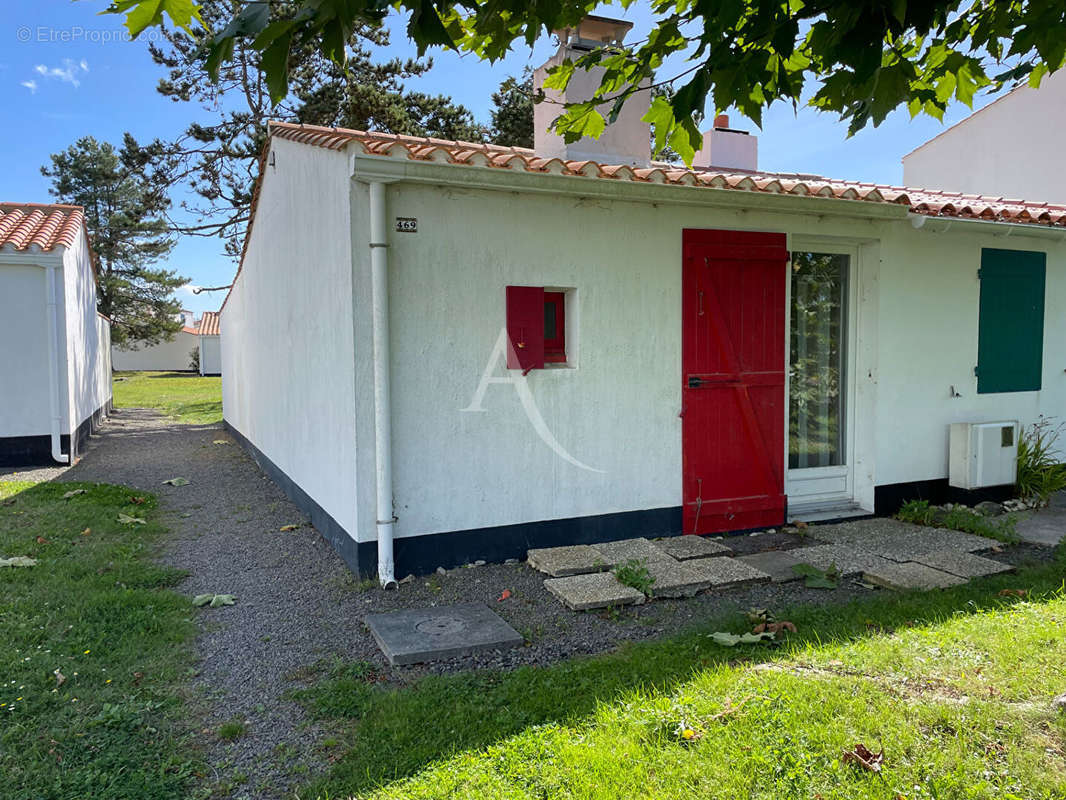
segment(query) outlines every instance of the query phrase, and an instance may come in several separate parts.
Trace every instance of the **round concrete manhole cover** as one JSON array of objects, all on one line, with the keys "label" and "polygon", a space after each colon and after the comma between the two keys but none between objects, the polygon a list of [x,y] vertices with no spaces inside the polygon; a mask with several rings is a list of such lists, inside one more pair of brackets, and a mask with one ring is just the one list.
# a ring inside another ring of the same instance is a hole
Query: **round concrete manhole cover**
[{"label": "round concrete manhole cover", "polygon": [[455,617],[440,616],[424,620],[415,624],[416,630],[423,634],[439,636],[444,635],[452,635],[460,633],[466,629],[467,625],[463,620]]}]

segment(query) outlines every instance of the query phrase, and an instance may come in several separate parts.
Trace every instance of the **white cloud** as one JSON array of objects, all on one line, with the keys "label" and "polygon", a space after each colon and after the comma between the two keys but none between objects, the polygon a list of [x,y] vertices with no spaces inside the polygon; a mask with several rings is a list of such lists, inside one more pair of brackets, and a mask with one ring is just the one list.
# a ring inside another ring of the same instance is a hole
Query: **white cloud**
[{"label": "white cloud", "polygon": [[88,63],[84,58],[79,63],[69,59],[63,59],[62,66],[49,67],[44,64],[39,64],[34,67],[35,71],[44,78],[55,79],[78,87],[80,83],[79,75],[89,71]]},{"label": "white cloud", "polygon": [[25,80],[27,81],[22,81],[20,85],[30,90],[31,94],[36,92],[38,86],[36,80]]}]

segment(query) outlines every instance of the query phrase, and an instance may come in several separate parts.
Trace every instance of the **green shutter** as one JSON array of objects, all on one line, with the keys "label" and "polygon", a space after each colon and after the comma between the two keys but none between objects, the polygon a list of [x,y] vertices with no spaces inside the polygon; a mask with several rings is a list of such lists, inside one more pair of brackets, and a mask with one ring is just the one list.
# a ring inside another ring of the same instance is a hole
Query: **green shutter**
[{"label": "green shutter", "polygon": [[1041,252],[992,249],[982,249],[978,359],[978,393],[1032,391],[1041,390],[1043,330],[1045,290],[1046,254]]}]

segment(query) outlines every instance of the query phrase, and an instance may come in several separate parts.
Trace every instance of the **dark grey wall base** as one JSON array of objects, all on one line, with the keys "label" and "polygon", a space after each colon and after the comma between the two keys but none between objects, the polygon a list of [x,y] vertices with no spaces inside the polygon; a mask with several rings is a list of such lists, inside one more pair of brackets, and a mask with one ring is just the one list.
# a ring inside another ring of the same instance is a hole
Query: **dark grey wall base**
[{"label": "dark grey wall base", "polygon": [[883,485],[875,487],[875,514],[880,517],[894,514],[909,500],[926,500],[935,505],[947,503],[959,503],[971,505],[987,500],[1001,502],[1012,497],[1014,493],[1014,485],[991,487],[974,490],[967,490],[951,487],[947,478],[941,479]]},{"label": "dark grey wall base", "polygon": [[[0,438],[0,467],[26,467],[57,466],[51,455],[51,438],[49,434]],[[73,436],[63,433],[60,438],[61,450],[65,453],[71,453],[75,460],[84,452],[89,436],[97,431],[112,409],[112,400],[110,399],[80,424]]]},{"label": "dark grey wall base", "polygon": [[228,421],[223,420],[224,427],[251,456],[256,463],[282,490],[294,504],[310,517],[312,524],[333,547],[353,572],[363,575],[374,573],[376,567],[368,569],[361,562],[361,550],[357,548],[356,543],[343,527],[299,486]]},{"label": "dark grey wall base", "polygon": [[201,373],[201,377],[221,377],[221,373]]}]

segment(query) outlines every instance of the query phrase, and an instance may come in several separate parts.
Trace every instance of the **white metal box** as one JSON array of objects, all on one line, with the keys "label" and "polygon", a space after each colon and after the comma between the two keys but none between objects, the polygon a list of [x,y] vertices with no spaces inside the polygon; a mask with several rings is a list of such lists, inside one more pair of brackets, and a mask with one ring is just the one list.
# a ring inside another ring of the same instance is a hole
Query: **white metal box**
[{"label": "white metal box", "polygon": [[981,423],[955,423],[950,426],[949,484],[953,487],[967,489],[1014,484],[1016,480],[1018,425],[1016,421]]}]

